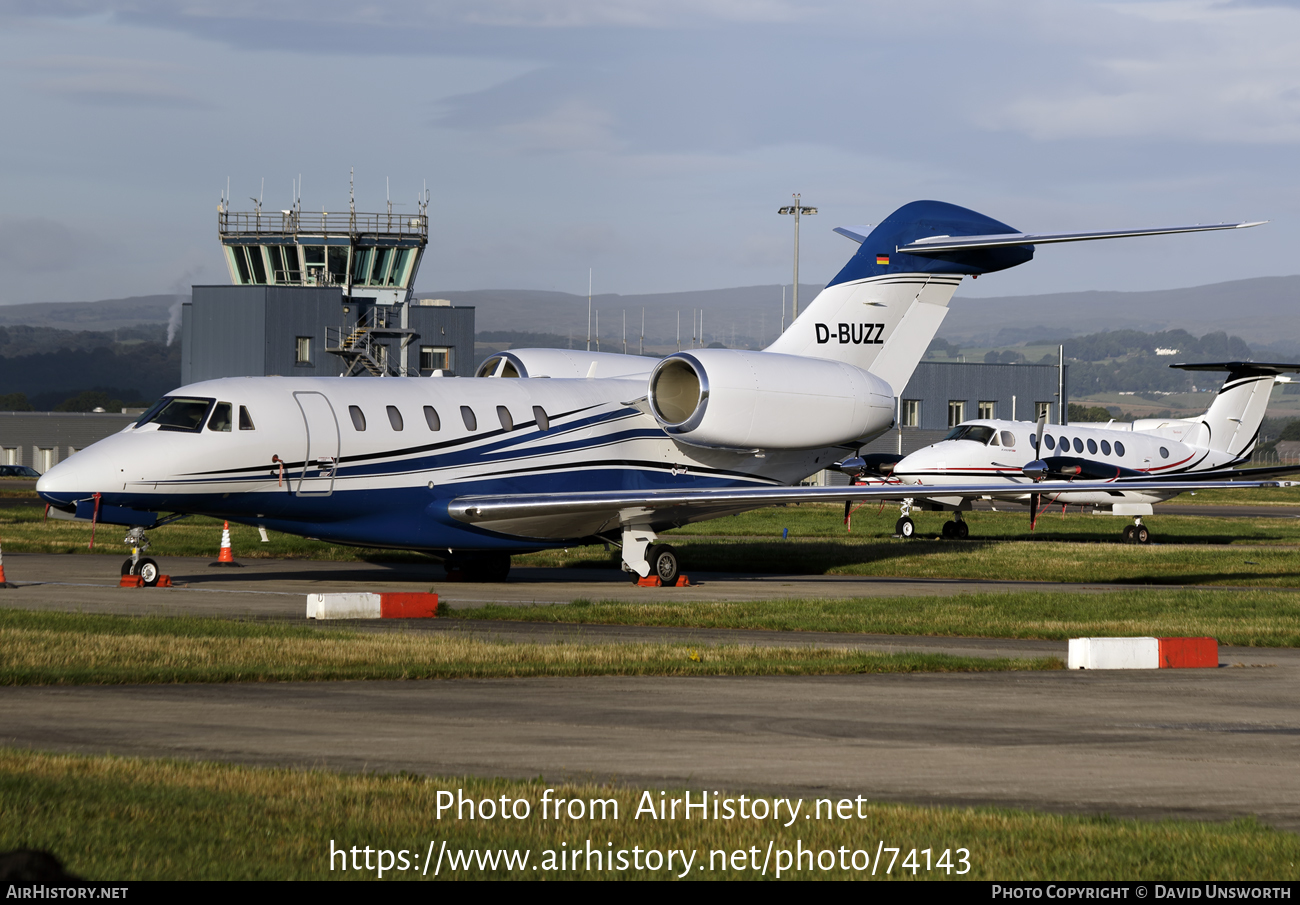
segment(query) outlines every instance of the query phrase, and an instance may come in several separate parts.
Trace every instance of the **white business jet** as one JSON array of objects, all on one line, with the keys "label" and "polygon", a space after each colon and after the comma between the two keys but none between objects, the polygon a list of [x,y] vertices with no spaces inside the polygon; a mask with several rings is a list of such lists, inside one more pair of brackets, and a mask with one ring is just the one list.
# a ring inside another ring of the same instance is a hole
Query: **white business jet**
[{"label": "white business jet", "polygon": [[[1252,222],[1093,233],[1027,234],[973,211],[942,202],[918,201],[901,207],[875,228],[837,229],[862,247],[772,346],[760,351],[697,349],[661,359],[561,350],[511,350],[485,362],[478,378],[231,378],[186,385],[167,395],[132,425],[51,468],[37,483],[43,500],[68,515],[132,527],[127,542],[137,550],[146,530],[185,514],[202,514],[342,544],[427,551],[469,579],[504,580],[513,553],[602,542],[620,546],[624,570],[672,585],[680,571],[676,552],[657,540],[657,532],[691,522],[792,501],[899,498],[898,488],[797,487],[799,481],[892,428],[895,397],[933,338],[961,279],[1029,262],[1036,244],[1241,228]],[[122,567],[152,583],[158,564],[136,554]],[[997,492],[1004,484],[982,477],[947,491],[970,494]],[[1041,492],[1065,491],[1066,483],[1048,481]],[[1165,489],[1200,489],[1204,482]]]},{"label": "white business jet", "polygon": [[[1251,459],[1274,382],[1288,382],[1286,372],[1300,372],[1300,364],[1235,362],[1170,365],[1183,370],[1229,372],[1210,408],[1199,417],[1143,419],[1128,423],[1046,425],[1044,415],[1035,428],[1031,422],[980,419],[959,424],[943,440],[902,457],[879,456],[846,460],[839,467],[855,476],[873,469],[882,476],[867,483],[895,482],[912,487],[895,532],[910,537],[916,529],[909,516],[912,508],[954,512],[954,518],[943,526],[944,537],[965,538],[970,532],[961,512],[970,510],[974,498],[1029,503],[1032,530],[1040,506],[1057,503],[1087,505],[1135,520],[1122,531],[1125,542],[1148,543],[1151,535],[1141,517],[1153,514],[1152,505],[1172,498],[1182,491],[1158,488],[1159,480],[1258,478],[1298,471],[1297,467],[1234,470]],[[946,492],[949,487],[977,480],[1003,485],[1000,491],[980,494]],[[1046,479],[1068,480],[1070,490],[1045,493],[1038,485]],[[1140,480],[1149,489],[1133,490],[1127,484]]]}]

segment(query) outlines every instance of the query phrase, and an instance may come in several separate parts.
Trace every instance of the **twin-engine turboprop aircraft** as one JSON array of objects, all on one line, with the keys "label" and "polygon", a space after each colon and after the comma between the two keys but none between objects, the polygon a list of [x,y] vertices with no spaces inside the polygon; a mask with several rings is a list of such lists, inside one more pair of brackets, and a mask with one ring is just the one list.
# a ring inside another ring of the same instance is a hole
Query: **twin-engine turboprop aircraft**
[{"label": "twin-engine turboprop aircraft", "polygon": [[[901,497],[897,487],[799,487],[797,482],[892,428],[895,398],[929,345],[962,278],[1001,270],[1031,260],[1035,244],[1246,227],[1249,222],[1096,233],[1026,234],[976,212],[942,202],[918,201],[901,207],[873,230],[839,229],[862,248],[774,344],[762,351],[698,349],[655,360],[616,354],[553,350],[513,350],[486,361],[481,378],[231,378],[192,384],[165,396],[133,425],[69,458],[40,477],[37,490],[50,506],[78,517],[131,526],[128,543],[138,550],[146,529],[165,522],[157,513],[202,514],[338,543],[428,551],[468,578],[504,579],[513,553],[602,542],[621,546],[624,570],[672,584],[679,570],[677,556],[655,533],[683,524],[785,502]],[[978,495],[1003,490],[1005,483],[982,476],[946,491]],[[124,567],[151,583],[158,565],[135,554]],[[1139,482],[1130,489],[1200,489],[1206,482],[1171,485]],[[1069,484],[1046,480],[1040,492],[1064,492]]]},{"label": "twin-engine turboprop aircraft", "polygon": [[[1287,382],[1284,373],[1300,371],[1300,364],[1235,362],[1171,365],[1181,370],[1229,372],[1210,408],[1201,416],[1188,419],[1143,419],[1128,423],[1046,425],[1041,417],[1035,432],[1031,422],[978,420],[960,423],[940,442],[904,456],[846,460],[839,467],[856,476],[874,468],[879,477],[867,483],[891,482],[912,487],[895,531],[909,537],[915,530],[909,515],[911,507],[954,512],[942,530],[945,537],[967,538],[970,529],[962,517],[976,499],[1029,503],[1032,528],[1041,504],[1082,504],[1135,520],[1122,531],[1125,542],[1147,543],[1151,536],[1141,517],[1152,514],[1152,504],[1173,498],[1183,491],[1168,489],[1131,490],[1129,483],[1243,477],[1259,478],[1298,471],[1296,466],[1234,471],[1252,456],[1274,382]],[[994,493],[949,493],[947,488],[976,480],[1004,485]],[[1070,481],[1071,490],[1046,493],[1039,484],[1045,480]]]}]

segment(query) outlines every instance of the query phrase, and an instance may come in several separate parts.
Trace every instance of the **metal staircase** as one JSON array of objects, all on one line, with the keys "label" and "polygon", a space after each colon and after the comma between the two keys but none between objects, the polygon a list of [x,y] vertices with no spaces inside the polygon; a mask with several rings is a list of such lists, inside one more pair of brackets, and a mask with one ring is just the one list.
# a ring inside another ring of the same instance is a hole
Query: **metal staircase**
[{"label": "metal staircase", "polygon": [[377,337],[400,337],[400,346],[406,346],[419,336],[414,330],[389,325],[390,310],[379,305],[361,313],[355,326],[326,327],[326,351],[344,358],[345,367],[344,376],[418,376],[418,368],[409,368],[403,373],[400,363],[391,362],[388,354],[389,344],[375,341]]}]

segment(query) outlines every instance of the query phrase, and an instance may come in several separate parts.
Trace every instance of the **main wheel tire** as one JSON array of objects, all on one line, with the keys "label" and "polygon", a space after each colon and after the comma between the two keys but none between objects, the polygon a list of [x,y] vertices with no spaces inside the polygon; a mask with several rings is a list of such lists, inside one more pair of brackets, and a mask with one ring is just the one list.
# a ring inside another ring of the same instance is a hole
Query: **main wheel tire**
[{"label": "main wheel tire", "polygon": [[951,539],[955,537],[955,527],[956,523],[952,521],[948,521],[943,524],[942,529],[942,536],[946,539]]},{"label": "main wheel tire", "polygon": [[1128,525],[1123,530],[1122,534],[1123,542],[1128,543],[1134,543],[1135,541],[1136,530],[1137,530],[1135,525]]},{"label": "main wheel tire", "polygon": [[664,586],[674,586],[680,574],[680,566],[677,553],[671,545],[654,545],[647,552],[647,561],[650,566],[652,576],[658,577]]},{"label": "main wheel tire", "polygon": [[916,529],[913,520],[908,517],[902,517],[897,521],[896,526],[895,533],[901,537],[911,539],[915,534]]},{"label": "main wheel tire", "polygon": [[1149,529],[1144,525],[1142,526],[1136,526],[1135,537],[1137,544],[1145,544],[1149,543],[1150,537]]},{"label": "main wheel tire", "polygon": [[954,523],[954,536],[958,539],[966,539],[969,535],[969,526],[967,522],[962,521]]},{"label": "main wheel tire", "polygon": [[149,587],[153,587],[157,585],[161,574],[158,564],[153,560],[149,558],[142,558],[139,561],[134,572],[141,579],[144,586]]}]

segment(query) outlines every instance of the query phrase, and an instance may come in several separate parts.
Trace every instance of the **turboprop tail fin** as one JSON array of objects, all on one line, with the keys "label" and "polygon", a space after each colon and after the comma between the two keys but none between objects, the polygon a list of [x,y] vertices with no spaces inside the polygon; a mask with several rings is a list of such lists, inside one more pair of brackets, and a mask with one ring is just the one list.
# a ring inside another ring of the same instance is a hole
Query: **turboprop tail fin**
[{"label": "turboprop tail fin", "polygon": [[1238,462],[1247,461],[1255,448],[1273,385],[1282,374],[1300,372],[1300,364],[1236,361],[1215,363],[1175,364],[1170,367],[1191,371],[1228,371],[1228,376],[1207,412],[1199,420],[1203,432],[1198,439],[1198,445],[1230,454]]}]

